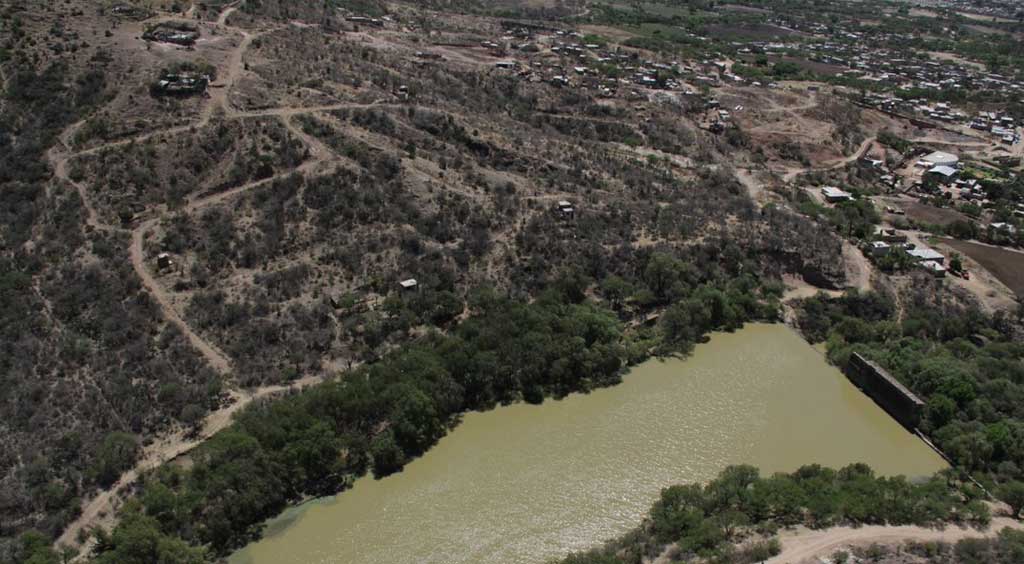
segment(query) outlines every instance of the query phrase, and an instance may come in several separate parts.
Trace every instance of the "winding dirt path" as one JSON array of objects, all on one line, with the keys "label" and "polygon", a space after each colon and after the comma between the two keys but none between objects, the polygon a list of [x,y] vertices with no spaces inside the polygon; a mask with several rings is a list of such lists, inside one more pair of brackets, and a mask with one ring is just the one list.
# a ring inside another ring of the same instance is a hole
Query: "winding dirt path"
[{"label": "winding dirt path", "polygon": [[969,538],[981,538],[994,537],[1002,528],[1024,529],[1020,522],[1006,517],[996,517],[987,529],[980,530],[950,526],[940,530],[913,526],[863,526],[858,528],[838,527],[819,531],[802,528],[780,534],[782,553],[768,560],[766,564],[818,564],[817,557],[830,555],[837,550],[851,546],[863,546],[875,543],[886,544],[912,542],[937,542],[952,543]]},{"label": "winding dirt path", "polygon": [[869,137],[863,141],[856,151],[849,156],[838,159],[829,164],[817,167],[810,167],[791,169],[786,172],[783,176],[783,181],[790,182],[800,175],[809,172],[825,172],[842,168],[851,163],[856,161],[866,154],[876,139],[875,137]]},{"label": "winding dirt path", "polygon": [[175,308],[171,296],[155,279],[145,266],[144,239],[147,232],[159,220],[153,219],[142,224],[132,232],[132,241],[130,247],[130,258],[132,265],[148,292],[157,302],[165,319],[178,328],[207,361],[220,375],[225,376],[231,372],[231,360],[214,345],[200,336],[184,321]]},{"label": "winding dirt path", "polygon": [[[59,143],[47,153],[57,179],[74,187],[80,196],[86,211],[86,224],[94,229],[117,230],[122,229],[104,223],[91,203],[86,186],[70,178],[68,166],[71,159],[146,140],[161,135],[180,133],[208,124],[219,108],[230,120],[251,117],[278,116],[289,131],[308,147],[311,158],[295,169],[209,196],[192,199],[186,206],[187,211],[194,212],[223,202],[239,194],[293,174],[312,171],[329,160],[333,153],[324,143],[295,126],[291,118],[297,115],[348,108],[369,108],[379,104],[339,104],[310,107],[289,107],[247,112],[233,111],[227,98],[244,68],[243,57],[253,38],[267,32],[251,34],[243,30],[237,30],[244,37],[231,57],[224,83],[209,100],[196,123],[156,131],[75,152],[70,151],[70,141],[83,122],[74,123],[61,134]],[[54,545],[79,546],[78,537],[82,530],[90,530],[98,526],[109,528],[116,524],[116,512],[125,489],[137,480],[141,474],[191,451],[231,423],[233,415],[257,399],[301,389],[322,381],[319,377],[310,375],[286,385],[268,386],[253,390],[229,389],[227,405],[208,414],[197,432],[181,427],[157,437],[143,451],[135,466],[121,475],[113,486],[99,492],[83,504],[81,515],[66,527]],[[158,304],[165,319],[178,328],[208,363],[229,382],[233,363],[218,347],[195,331],[177,311],[171,294],[165,290],[146,265],[145,238],[157,226],[160,217],[145,220],[131,231],[130,260],[144,287]],[[237,3],[220,14],[216,25],[227,28],[227,18],[237,9]],[[90,540],[82,548],[81,555],[89,554]]]},{"label": "winding dirt path", "polygon": [[102,527],[109,530],[116,524],[116,510],[120,505],[125,488],[131,485],[144,473],[188,453],[229,425],[234,415],[255,400],[299,390],[318,383],[322,380],[315,376],[308,376],[289,384],[269,386],[249,391],[229,390],[230,404],[209,414],[198,432],[192,433],[189,429],[179,428],[173,432],[159,437],[144,449],[136,465],[124,473],[113,486],[100,492],[83,506],[81,515],[64,530],[54,545],[79,546],[83,556],[88,554],[94,542],[91,538],[84,544],[78,545],[79,531]]}]

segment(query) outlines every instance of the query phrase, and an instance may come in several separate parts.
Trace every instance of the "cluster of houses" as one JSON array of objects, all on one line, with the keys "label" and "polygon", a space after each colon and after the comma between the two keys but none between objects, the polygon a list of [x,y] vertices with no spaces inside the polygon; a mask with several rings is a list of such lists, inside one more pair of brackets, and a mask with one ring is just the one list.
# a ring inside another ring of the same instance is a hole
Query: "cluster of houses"
[{"label": "cluster of houses", "polygon": [[886,161],[868,156],[860,158],[859,162],[861,165],[879,173],[878,181],[887,191],[891,189],[900,189],[902,186],[902,181],[889,167]]},{"label": "cluster of houses", "polygon": [[988,132],[1001,139],[1003,143],[1012,145],[1020,142],[1020,135],[1013,117],[997,112],[981,112],[970,121],[970,127],[976,130]]},{"label": "cluster of houses", "polygon": [[991,133],[995,137],[1005,144],[1012,145],[1020,142],[1020,135],[1014,118],[1001,112],[982,112],[972,117],[963,111],[955,108],[947,103],[930,103],[926,100],[920,99],[903,99],[891,94],[882,94],[872,93],[865,96],[865,102],[871,105],[886,111],[927,118],[939,122],[962,125],[966,125],[975,130]]},{"label": "cluster of houses", "polygon": [[867,247],[869,253],[876,258],[880,258],[895,252],[902,252],[916,265],[937,278],[944,278],[948,270],[945,264],[946,257],[933,249],[923,246],[917,246],[907,241],[907,236],[895,229],[878,227],[876,231],[875,240],[869,243]]},{"label": "cluster of houses", "polygon": [[[496,69],[516,72],[521,77],[532,82],[545,82],[558,86],[578,86],[598,90],[599,95],[611,96],[621,87],[636,86],[653,89],[679,90],[685,86],[680,77],[687,72],[677,61],[665,62],[639,58],[636,54],[603,48],[596,44],[584,44],[556,41],[549,48],[543,49],[536,43],[528,43],[529,49],[524,46],[517,48],[526,61],[512,58],[500,60],[493,64]],[[493,42],[484,42],[483,46],[488,47]]]},{"label": "cluster of houses", "polygon": [[[803,47],[809,54],[809,58],[816,61],[845,68],[842,75],[905,90],[918,89],[933,90],[966,89],[974,91],[985,90],[1024,93],[1024,85],[1021,81],[1003,74],[984,71],[976,67],[952,60],[922,60],[907,56],[907,52],[884,48],[873,48],[866,46],[871,43],[900,42],[910,42],[915,40],[913,35],[884,34],[880,37],[867,38],[860,33],[852,33],[854,41],[838,41],[834,33],[821,37],[825,41],[807,43]],[[889,98],[889,102],[896,103],[898,99]]]},{"label": "cluster of houses", "polygon": [[971,14],[988,18],[993,18],[1016,19],[1021,8],[1020,3],[1016,0],[987,0],[983,3],[976,0],[944,0],[943,6],[964,14]]},{"label": "cluster of houses", "polygon": [[[499,59],[491,63],[495,71],[513,73],[520,78],[535,83],[545,82],[556,86],[596,90],[599,96],[611,97],[624,88],[635,94],[641,89],[681,91],[686,95],[696,95],[699,87],[716,87],[724,84],[766,86],[746,79],[732,72],[730,61],[708,58],[692,61],[658,60],[634,50],[587,42],[587,38],[579,32],[553,29],[510,22],[502,22],[506,32],[505,36],[474,41],[460,41],[456,43],[436,43],[447,48],[458,47],[474,50],[483,50],[489,55]],[[415,53],[418,63],[424,65],[443,60],[444,56],[430,49],[429,45]],[[760,42],[761,47],[770,45]]]}]

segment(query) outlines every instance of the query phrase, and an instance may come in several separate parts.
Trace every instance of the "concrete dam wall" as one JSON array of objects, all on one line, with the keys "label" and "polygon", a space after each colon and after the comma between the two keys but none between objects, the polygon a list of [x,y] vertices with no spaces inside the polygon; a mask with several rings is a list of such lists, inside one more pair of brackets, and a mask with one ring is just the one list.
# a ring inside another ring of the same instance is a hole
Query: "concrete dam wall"
[{"label": "concrete dam wall", "polygon": [[875,363],[866,359],[858,353],[854,353],[850,359],[848,368],[846,372],[851,381],[862,390],[887,412],[913,433],[919,424],[924,407],[924,402],[899,382],[890,374]]}]

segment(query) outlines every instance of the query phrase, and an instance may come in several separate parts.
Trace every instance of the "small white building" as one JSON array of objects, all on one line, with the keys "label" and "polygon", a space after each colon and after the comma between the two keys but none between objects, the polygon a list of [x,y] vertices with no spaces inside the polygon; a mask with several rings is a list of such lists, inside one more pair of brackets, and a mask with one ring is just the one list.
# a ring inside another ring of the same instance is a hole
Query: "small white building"
[{"label": "small white building", "polygon": [[943,278],[946,276],[947,270],[941,263],[934,261],[925,261],[920,263],[921,267],[930,273],[937,278]]},{"label": "small white building", "polygon": [[891,251],[891,247],[888,243],[881,241],[875,241],[870,244],[870,249],[872,256],[877,257],[881,257],[886,255]]},{"label": "small white building", "polygon": [[399,282],[400,287],[404,290],[412,290],[417,288],[418,284],[417,280],[413,278],[403,280]]},{"label": "small white building", "polygon": [[821,188],[821,193],[825,200],[830,203],[836,203],[844,201],[851,201],[855,198],[851,194],[836,187],[826,186]]},{"label": "small white building", "polygon": [[934,262],[940,264],[944,264],[945,256],[932,249],[925,247],[918,248],[908,251],[908,255],[916,262]]},{"label": "small white building", "polygon": [[991,228],[998,231],[1010,234],[1016,233],[1016,228],[1012,225],[1008,223],[1002,222],[994,222],[990,224]]}]

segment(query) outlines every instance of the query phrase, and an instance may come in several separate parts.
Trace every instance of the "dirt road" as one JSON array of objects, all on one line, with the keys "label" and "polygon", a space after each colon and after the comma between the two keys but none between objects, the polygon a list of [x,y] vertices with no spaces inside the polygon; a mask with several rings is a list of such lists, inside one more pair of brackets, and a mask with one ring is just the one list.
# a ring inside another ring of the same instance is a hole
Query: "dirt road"
[{"label": "dirt road", "polygon": [[303,389],[321,382],[320,377],[308,376],[287,385],[275,385],[242,392],[235,390],[229,391],[230,403],[225,407],[211,412],[205,419],[199,432],[192,434],[188,429],[178,428],[173,432],[160,437],[146,447],[135,466],[123,474],[113,486],[100,492],[82,506],[82,514],[64,530],[54,545],[79,546],[82,554],[88,554],[92,544],[92,539],[80,546],[78,542],[79,531],[102,527],[109,530],[116,524],[116,509],[120,506],[122,490],[137,480],[140,475],[180,456],[185,455],[231,424],[233,415],[256,400]]},{"label": "dirt road", "polygon": [[[290,117],[300,114],[346,108],[371,107],[376,104],[342,104],[305,108],[287,107],[248,113],[233,111],[228,101],[229,91],[237,81],[244,67],[243,57],[254,36],[243,30],[236,30],[243,36],[228,64],[224,88],[210,98],[203,109],[197,123],[156,131],[72,153],[69,148],[70,140],[83,122],[75,123],[63,132],[57,145],[47,154],[56,179],[74,187],[82,200],[86,213],[86,224],[95,229],[121,229],[104,223],[91,203],[86,186],[69,178],[69,164],[72,159],[167,134],[181,133],[208,123],[219,107],[227,117],[235,119],[253,116],[278,116],[287,128],[309,148],[311,158],[294,170],[240,186],[234,189],[190,201],[185,208],[191,213],[218,204],[237,195],[297,172],[311,171],[328,160],[332,153],[328,147],[293,124]],[[188,429],[178,428],[157,438],[145,448],[135,466],[123,474],[112,487],[101,491],[83,504],[81,515],[67,527],[56,541],[56,545],[78,546],[79,532],[101,526],[109,529],[114,525],[122,491],[143,473],[187,453],[230,424],[234,414],[256,399],[303,388],[321,381],[318,376],[308,376],[287,385],[278,385],[243,391],[229,389],[230,400],[227,405],[208,414],[197,433],[189,433]],[[129,258],[142,284],[158,304],[165,319],[177,327],[208,363],[230,383],[233,363],[218,347],[195,331],[178,312],[170,295],[148,269],[144,246],[146,236],[158,225],[159,217],[142,222],[132,231]],[[227,19],[236,8],[232,6],[221,13],[216,25],[227,27]]]},{"label": "dirt road", "polygon": [[886,544],[910,542],[941,542],[952,543],[968,538],[992,537],[1004,528],[1023,529],[1022,524],[1015,520],[1002,517],[993,519],[989,528],[982,530],[949,526],[942,530],[911,526],[865,526],[857,528],[839,527],[819,531],[802,528],[780,534],[780,538],[783,548],[781,554],[768,560],[766,564],[818,564],[817,557],[830,555],[837,550],[851,546],[865,546],[875,543]]},{"label": "dirt road", "polygon": [[130,248],[130,258],[132,265],[148,292],[157,302],[165,319],[178,328],[214,369],[223,376],[228,375],[231,371],[231,360],[214,345],[200,336],[184,321],[175,308],[171,296],[154,278],[145,265],[144,242],[146,233],[155,225],[158,220],[154,219],[145,222],[132,232],[132,240]]},{"label": "dirt road", "polygon": [[873,143],[876,141],[876,137],[870,137],[863,141],[857,150],[849,156],[818,167],[789,169],[783,176],[783,181],[790,182],[800,175],[809,172],[825,172],[842,168],[856,161],[868,152]]}]

